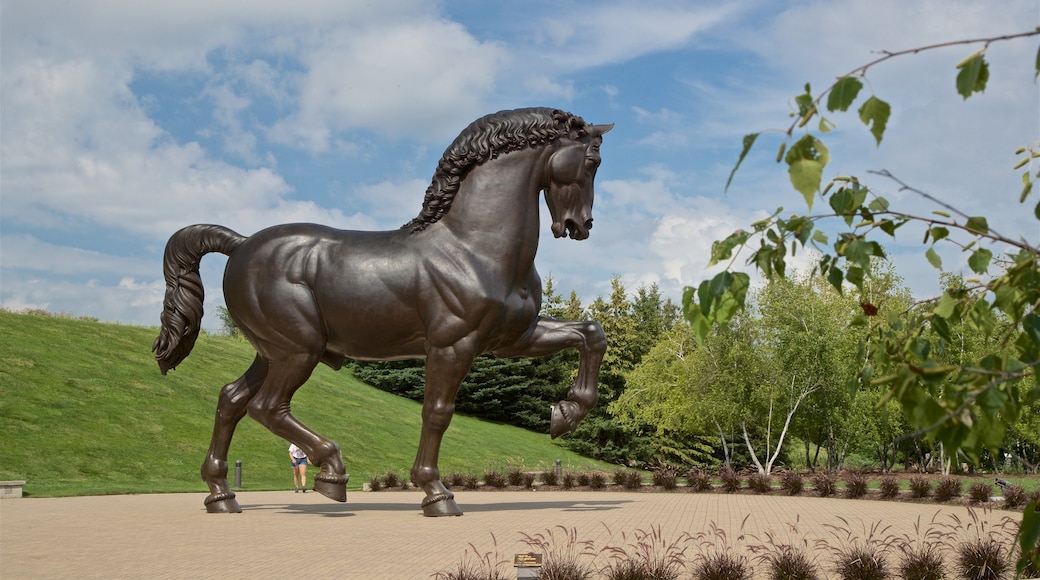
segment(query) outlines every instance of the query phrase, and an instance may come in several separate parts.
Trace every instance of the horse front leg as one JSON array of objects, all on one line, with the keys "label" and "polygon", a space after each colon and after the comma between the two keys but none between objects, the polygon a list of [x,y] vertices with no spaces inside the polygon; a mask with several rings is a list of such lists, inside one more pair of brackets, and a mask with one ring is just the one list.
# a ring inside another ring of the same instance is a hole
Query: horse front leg
[{"label": "horse front leg", "polygon": [[440,448],[444,434],[450,424],[454,412],[455,400],[460,384],[469,371],[475,355],[472,350],[463,344],[446,348],[430,348],[427,354],[425,369],[425,387],[420,440],[416,457],[410,476],[413,483],[424,490],[426,496],[422,503],[423,515],[432,517],[445,516],[461,516],[463,512],[454,500],[454,496],[443,483],[440,478],[438,465]]},{"label": "horse front leg", "polygon": [[567,348],[577,348],[580,356],[577,377],[568,392],[567,399],[552,407],[550,433],[553,439],[575,430],[580,421],[591,411],[598,399],[598,379],[601,363],[607,347],[607,341],[601,326],[595,321],[571,322],[542,317],[537,320],[534,331],[529,334],[526,340],[493,352],[498,357],[538,357],[553,354]]}]

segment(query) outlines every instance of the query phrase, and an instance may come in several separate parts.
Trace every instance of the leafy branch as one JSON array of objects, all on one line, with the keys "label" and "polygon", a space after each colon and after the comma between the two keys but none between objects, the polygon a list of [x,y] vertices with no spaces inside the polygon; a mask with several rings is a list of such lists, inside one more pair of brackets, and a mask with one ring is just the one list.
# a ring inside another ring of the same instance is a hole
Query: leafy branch
[{"label": "leafy branch", "polygon": [[[854,176],[837,176],[820,189],[831,154],[819,136],[836,127],[823,113],[847,112],[860,98],[868,70],[894,58],[960,45],[983,45],[956,64],[955,91],[965,99],[985,91],[990,73],[985,52],[992,43],[1040,36],[1040,27],[1021,33],[940,43],[895,52],[881,51],[881,56],[840,76],[826,90],[814,95],[809,84],[794,99],[793,120],[776,155],[776,163],[786,162],[790,183],[804,198],[810,215],[782,217],[783,208],[712,245],[710,266],[728,261],[726,270],[683,293],[683,313],[702,345],[716,326],[725,326],[744,305],[751,284],[749,275],[729,270],[744,247],[752,251],[746,263],[755,267],[767,281],[785,277],[788,255],[810,246],[823,253],[813,271],[841,292],[856,288],[864,298],[850,324],[869,328],[861,349],[861,368],[854,387],[888,389],[880,404],[898,400],[916,436],[924,435],[943,444],[951,453],[962,452],[976,459],[982,450],[998,451],[1008,426],[1018,420],[1021,412],[1040,401],[1040,313],[1040,248],[1026,240],[1009,238],[991,228],[985,216],[971,216],[882,170],[869,173],[890,180],[937,207],[926,217],[896,210]],[[941,273],[943,263],[935,247],[941,242],[952,243],[968,254],[967,265],[978,278],[949,284],[940,297],[919,303],[901,314],[880,317],[865,287],[876,261],[888,259],[876,236],[895,237],[896,231],[911,223],[924,227],[925,258]],[[893,108],[871,90],[856,111],[879,147]],[[1024,557],[1018,563],[1021,572],[1029,557],[1040,566],[1040,501],[1029,506],[1018,536]],[[1019,203],[1025,203],[1040,175],[1040,143],[1018,148],[1015,172],[1024,168]],[[966,359],[963,349],[955,357],[943,352],[967,336],[980,337],[983,350]],[[742,149],[726,183],[726,191],[761,133],[744,135]],[[836,218],[846,225],[832,243],[819,226]],[[812,214],[816,198],[825,199],[834,213]],[[1040,50],[1033,66],[1034,80],[1040,76]],[[1040,222],[1040,202],[1032,211]],[[989,274],[995,264],[1002,272]],[[815,133],[809,124],[818,118]]]}]

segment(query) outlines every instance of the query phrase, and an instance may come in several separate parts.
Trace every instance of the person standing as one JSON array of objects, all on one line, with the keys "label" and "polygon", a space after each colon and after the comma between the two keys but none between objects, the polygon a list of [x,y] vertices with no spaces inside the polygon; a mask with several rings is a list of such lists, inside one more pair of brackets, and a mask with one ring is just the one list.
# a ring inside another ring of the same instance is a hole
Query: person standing
[{"label": "person standing", "polygon": [[308,462],[305,452],[293,443],[291,443],[288,449],[290,459],[293,470],[293,478],[295,493],[306,492],[307,481],[306,480],[306,470]]}]

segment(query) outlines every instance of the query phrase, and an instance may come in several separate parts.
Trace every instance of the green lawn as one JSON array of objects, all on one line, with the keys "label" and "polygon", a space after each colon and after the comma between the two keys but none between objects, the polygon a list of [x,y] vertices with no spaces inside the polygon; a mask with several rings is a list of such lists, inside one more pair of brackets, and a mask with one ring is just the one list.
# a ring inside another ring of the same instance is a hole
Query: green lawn
[{"label": "green lawn", "polygon": [[[167,376],[161,376],[149,350],[158,329],[0,311],[0,480],[27,480],[25,494],[39,496],[206,491],[197,473],[208,446],[219,388],[243,373],[255,354],[248,343],[224,337],[201,336],[191,356]],[[372,477],[393,470],[405,477],[414,458],[420,427],[420,405],[362,384],[347,371],[336,372],[321,366],[293,399],[293,413],[304,422],[340,444],[351,477],[350,488],[357,489]],[[551,441],[548,435],[456,415],[444,439],[440,463],[442,474],[454,471],[477,474],[493,467],[502,471],[514,466],[536,471],[550,468],[558,457],[569,470],[614,470],[610,465],[578,456]],[[243,490],[291,488],[291,474],[286,449],[289,444],[246,417],[238,427],[228,461],[243,461]]]}]

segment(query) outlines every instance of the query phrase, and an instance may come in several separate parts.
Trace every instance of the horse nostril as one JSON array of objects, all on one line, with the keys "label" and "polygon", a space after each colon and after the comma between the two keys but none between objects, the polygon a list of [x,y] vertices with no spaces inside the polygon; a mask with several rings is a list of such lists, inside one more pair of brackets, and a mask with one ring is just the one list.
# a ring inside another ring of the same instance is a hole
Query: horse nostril
[{"label": "horse nostril", "polygon": [[593,219],[589,218],[591,219],[586,220],[584,226],[585,224],[585,229],[588,230],[592,229],[593,225]]}]

